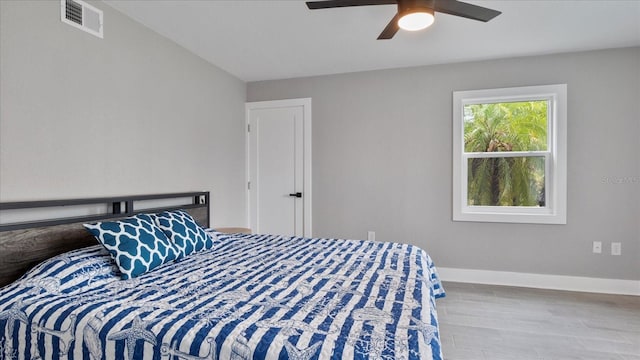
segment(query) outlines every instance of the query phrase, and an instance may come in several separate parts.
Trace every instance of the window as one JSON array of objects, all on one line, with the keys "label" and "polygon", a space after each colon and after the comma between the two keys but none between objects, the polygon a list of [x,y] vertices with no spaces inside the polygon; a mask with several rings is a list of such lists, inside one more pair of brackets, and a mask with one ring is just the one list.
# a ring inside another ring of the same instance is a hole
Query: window
[{"label": "window", "polygon": [[453,220],[458,221],[505,222],[522,223],[566,224],[566,85],[554,85],[453,92],[453,143],[454,147],[453,202]]}]

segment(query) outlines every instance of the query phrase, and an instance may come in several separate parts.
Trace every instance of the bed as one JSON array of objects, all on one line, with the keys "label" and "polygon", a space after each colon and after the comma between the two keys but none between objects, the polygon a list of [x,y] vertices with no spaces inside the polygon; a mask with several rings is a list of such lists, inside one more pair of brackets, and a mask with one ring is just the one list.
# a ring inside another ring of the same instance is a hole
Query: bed
[{"label": "bed", "polygon": [[[210,246],[125,280],[108,249],[87,237],[81,223],[116,219],[154,212],[185,210],[205,229],[209,224],[209,193],[187,193],[191,203],[175,207],[136,210],[133,205],[136,200],[106,199],[106,203],[127,205],[110,205],[110,214],[61,220],[66,223],[36,221],[31,229],[26,223],[0,226],[0,262],[6,274],[16,256],[16,237],[29,249],[43,249],[48,242],[59,243],[63,233],[84,239],[78,246],[46,259],[0,290],[0,358],[9,359],[442,359],[435,300],[445,294],[430,256],[419,248],[406,244],[338,239],[306,238],[257,234],[228,234],[209,229],[204,230],[213,241]],[[5,204],[0,209],[16,208],[16,203]]]}]

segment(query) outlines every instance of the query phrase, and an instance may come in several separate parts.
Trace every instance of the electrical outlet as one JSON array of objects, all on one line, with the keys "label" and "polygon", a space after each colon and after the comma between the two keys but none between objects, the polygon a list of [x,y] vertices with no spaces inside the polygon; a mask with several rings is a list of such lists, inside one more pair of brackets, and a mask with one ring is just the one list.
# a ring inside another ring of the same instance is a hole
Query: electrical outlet
[{"label": "electrical outlet", "polygon": [[593,253],[600,254],[602,253],[602,242],[600,241],[594,241],[593,244]]},{"label": "electrical outlet", "polygon": [[368,231],[368,240],[371,241],[375,241],[375,231]]},{"label": "electrical outlet", "polygon": [[621,243],[619,242],[612,242],[611,245],[611,255],[615,255],[617,256],[621,255]]}]

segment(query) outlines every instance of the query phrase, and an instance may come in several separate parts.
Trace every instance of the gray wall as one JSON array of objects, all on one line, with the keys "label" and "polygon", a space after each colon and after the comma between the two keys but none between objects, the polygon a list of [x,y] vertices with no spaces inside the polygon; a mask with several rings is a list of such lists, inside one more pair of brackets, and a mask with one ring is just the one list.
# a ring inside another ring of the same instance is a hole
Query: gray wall
[{"label": "gray wall", "polygon": [[212,192],[213,225],[241,225],[245,223],[245,190],[244,104],[247,86],[243,82],[130,19],[101,2],[92,3],[104,11],[104,39],[100,39],[60,22],[60,1],[2,1],[0,7],[0,201],[34,200],[207,190]]},{"label": "gray wall", "polygon": [[[313,219],[315,236],[366,238],[368,230],[376,231],[377,239],[412,243],[425,248],[434,258],[437,266],[446,267],[640,280],[640,105],[640,48],[624,49],[433,66],[249,83],[247,89],[248,101],[311,97],[313,116]],[[538,225],[452,222],[452,91],[556,83],[568,83],[568,225]],[[623,256],[609,256],[611,241],[622,241]],[[593,240],[603,241],[603,255],[591,254]]]}]

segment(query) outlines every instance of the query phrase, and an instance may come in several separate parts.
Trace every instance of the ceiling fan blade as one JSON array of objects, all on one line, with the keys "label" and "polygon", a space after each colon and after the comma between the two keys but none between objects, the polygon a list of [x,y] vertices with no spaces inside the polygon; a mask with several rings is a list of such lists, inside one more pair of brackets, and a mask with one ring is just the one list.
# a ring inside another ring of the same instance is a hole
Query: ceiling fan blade
[{"label": "ceiling fan blade", "polygon": [[434,1],[434,11],[448,14],[486,22],[501,14],[501,12],[499,11],[455,0],[438,0]]},{"label": "ceiling fan blade", "polygon": [[344,7],[357,6],[379,5],[397,4],[397,0],[326,0],[324,1],[307,1],[306,4],[310,10]]},{"label": "ceiling fan blade", "polygon": [[393,38],[399,29],[398,22],[400,15],[401,14],[397,13],[384,29],[377,39],[378,40],[384,40]]}]

